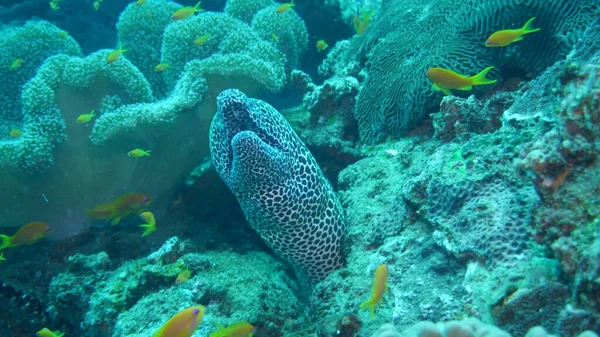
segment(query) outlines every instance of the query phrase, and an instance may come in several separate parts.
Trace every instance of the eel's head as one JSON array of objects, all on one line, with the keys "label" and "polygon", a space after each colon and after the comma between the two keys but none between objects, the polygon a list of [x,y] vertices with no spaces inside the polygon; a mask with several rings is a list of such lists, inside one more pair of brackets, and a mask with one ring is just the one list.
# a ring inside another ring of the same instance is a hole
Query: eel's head
[{"label": "eel's head", "polygon": [[217,112],[211,124],[210,141],[211,155],[217,171],[228,185],[233,188],[232,184],[233,180],[239,181],[248,179],[261,180],[267,175],[277,174],[279,170],[286,152],[293,151],[295,135],[285,120],[276,109],[261,101],[250,98],[240,91],[235,89],[229,89],[220,93],[217,98]]}]

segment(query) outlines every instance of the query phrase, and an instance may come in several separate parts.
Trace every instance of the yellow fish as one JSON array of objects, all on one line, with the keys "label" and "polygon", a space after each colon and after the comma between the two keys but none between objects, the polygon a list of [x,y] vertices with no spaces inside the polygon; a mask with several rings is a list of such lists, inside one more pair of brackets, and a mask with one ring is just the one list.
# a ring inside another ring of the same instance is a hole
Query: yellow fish
[{"label": "yellow fish", "polygon": [[277,35],[273,33],[271,35],[272,39],[276,42],[279,42],[279,39]]},{"label": "yellow fish", "polygon": [[107,61],[108,63],[112,63],[116,61],[121,57],[122,53],[126,52],[128,50],[126,49],[122,49],[122,47],[120,44],[119,47],[116,49],[110,52],[110,53],[107,57]]},{"label": "yellow fish", "polygon": [[295,0],[293,0],[289,3],[286,3],[282,4],[277,7],[276,12],[280,14],[285,12],[289,10],[293,7],[295,6],[294,1]]},{"label": "yellow fish", "polygon": [[189,17],[198,12],[202,12],[205,10],[199,7],[202,1],[200,1],[194,6],[189,6],[182,8],[178,10],[172,15],[171,19],[174,20],[181,20]]},{"label": "yellow fish", "polygon": [[357,34],[357,35],[361,35],[368,27],[372,18],[375,13],[375,10],[369,11],[365,11],[363,8],[362,13],[362,18],[359,13],[355,14],[353,22],[355,30]]},{"label": "yellow fish", "polygon": [[476,75],[468,77],[447,69],[439,68],[432,68],[426,71],[426,75],[433,83],[432,89],[436,91],[441,91],[447,95],[452,95],[451,89],[464,90],[471,90],[473,86],[477,85],[492,84],[496,82],[496,80],[490,80],[485,77],[490,70],[494,68],[493,66],[486,68]]},{"label": "yellow fish", "polygon": [[0,253],[0,263],[2,261],[6,261],[6,260],[3,255],[5,253],[1,252]]},{"label": "yellow fish", "polygon": [[100,6],[100,1],[95,1],[93,4],[93,6],[96,11],[99,10]]},{"label": "yellow fish", "polygon": [[317,51],[319,52],[323,51],[328,48],[328,44],[323,40],[318,40],[316,44]]},{"label": "yellow fish", "polygon": [[22,66],[23,60],[19,58],[16,58],[11,64],[9,68],[9,70],[14,70],[20,68]]},{"label": "yellow fish", "polygon": [[245,321],[232,324],[226,327],[224,327],[218,323],[216,323],[219,329],[211,333],[208,337],[247,337],[252,335],[256,331],[255,327]]},{"label": "yellow fish", "polygon": [[53,231],[52,227],[48,223],[37,221],[35,222],[31,222],[21,227],[13,236],[9,236],[0,234],[0,250],[11,247],[14,247],[25,244],[32,244],[37,242],[49,234]]},{"label": "yellow fish", "polygon": [[136,3],[136,5],[140,5],[140,6],[146,3],[146,0],[137,0]]},{"label": "yellow fish", "polygon": [[210,35],[209,34],[205,34],[197,38],[194,42],[195,45],[198,46],[202,45],[209,39]]},{"label": "yellow fish", "polygon": [[178,284],[185,282],[191,277],[191,272],[190,270],[186,268],[186,269],[179,273],[175,281],[177,285]]},{"label": "yellow fish", "polygon": [[14,139],[21,137],[23,133],[23,131],[19,129],[14,129],[9,132],[9,136]]},{"label": "yellow fish", "polygon": [[36,336],[41,337],[61,337],[65,334],[63,332],[59,331],[58,330],[53,332],[47,328],[43,328],[43,329],[37,332],[36,335]]},{"label": "yellow fish", "polygon": [[89,122],[96,116],[94,110],[91,110],[90,113],[84,114],[79,115],[76,120],[76,122],[80,124],[84,124]]},{"label": "yellow fish", "polygon": [[360,304],[359,308],[363,309],[364,308],[369,309],[371,313],[371,318],[374,318],[375,314],[374,311],[376,305],[382,301],[383,295],[387,290],[387,285],[389,272],[388,268],[386,264],[382,264],[376,269],[374,283],[371,298],[367,301]]},{"label": "yellow fish", "polygon": [[145,150],[137,148],[135,150],[129,151],[127,155],[135,158],[143,156],[150,156],[150,154],[151,150]]},{"label": "yellow fish", "polygon": [[145,222],[146,220],[146,224],[139,225],[141,226],[139,227],[145,228],[144,233],[143,231],[142,237],[146,236],[150,234],[156,230],[156,224],[155,217],[152,212],[146,211],[148,212],[144,212],[139,215]]},{"label": "yellow fish", "polygon": [[50,1],[49,5],[52,10],[58,10],[61,8],[58,5],[58,1],[53,1],[55,0],[51,1]]},{"label": "yellow fish", "polygon": [[172,317],[156,332],[151,337],[191,337],[202,321],[206,307],[200,306],[195,306],[183,310]]},{"label": "yellow fish", "polygon": [[517,29],[511,29],[501,30],[493,33],[486,41],[485,46],[488,47],[501,47],[506,46],[514,42],[521,41],[524,37],[523,35],[539,31],[542,28],[532,28],[531,25],[535,17],[531,17],[521,28]]},{"label": "yellow fish", "polygon": [[159,63],[154,69],[154,71],[159,72],[161,72],[169,68],[170,67],[169,64],[165,63]]},{"label": "yellow fish", "polygon": [[64,31],[62,31],[58,33],[59,37],[63,38],[67,38],[69,36],[68,32]]}]

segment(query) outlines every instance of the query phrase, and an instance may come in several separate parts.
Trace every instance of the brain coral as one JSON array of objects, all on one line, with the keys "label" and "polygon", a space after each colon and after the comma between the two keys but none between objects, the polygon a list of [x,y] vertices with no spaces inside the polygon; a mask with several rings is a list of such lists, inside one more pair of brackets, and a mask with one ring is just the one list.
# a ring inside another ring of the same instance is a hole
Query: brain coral
[{"label": "brain coral", "polygon": [[[376,19],[364,34],[354,38],[347,55],[351,59],[357,57],[367,65],[368,76],[359,95],[355,111],[361,138],[368,142],[374,142],[391,135],[398,135],[412,128],[438,105],[440,95],[430,90],[431,84],[424,75],[426,70],[431,67],[447,68],[465,74],[474,74],[491,65],[498,69],[507,68],[519,69],[524,73],[537,74],[551,64],[567,55],[585,27],[599,14],[600,4],[594,0],[563,1],[559,0],[498,0],[490,1],[468,0],[389,0],[383,1]],[[521,27],[532,16],[537,17],[533,25],[543,28],[539,32],[529,35],[522,41],[503,48],[484,48],[485,38],[496,30]],[[499,77],[501,73],[497,70],[489,75],[493,78]]]},{"label": "brain coral", "polygon": [[[46,21],[28,21],[23,27],[9,28],[0,31],[0,75],[2,79],[0,83],[0,137],[5,136],[12,127],[20,127],[22,117],[20,96],[22,85],[35,75],[36,70],[48,56],[57,54],[82,55],[80,48],[76,41],[59,28]],[[17,59],[22,59],[22,66],[11,70],[9,66]]]},{"label": "brain coral", "polygon": [[236,196],[250,224],[275,252],[288,259],[295,267],[301,280],[315,283],[321,280],[329,273],[342,265],[341,245],[346,226],[342,208],[332,187],[324,176],[314,158],[281,114],[270,105],[262,101],[249,98],[237,90],[227,90],[218,95],[218,111],[211,124],[210,135],[210,149],[213,163],[220,176]]}]

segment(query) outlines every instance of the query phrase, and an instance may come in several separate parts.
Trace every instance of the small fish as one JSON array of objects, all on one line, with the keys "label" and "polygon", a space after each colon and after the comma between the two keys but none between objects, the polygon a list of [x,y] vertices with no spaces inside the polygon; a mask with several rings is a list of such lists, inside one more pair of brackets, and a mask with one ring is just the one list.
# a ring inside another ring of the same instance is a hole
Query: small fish
[{"label": "small fish", "polygon": [[77,117],[76,122],[76,123],[83,124],[90,122],[95,116],[96,116],[94,110],[91,110],[90,112],[86,114],[82,114]]},{"label": "small fish", "polygon": [[386,264],[381,264],[383,265],[378,266],[375,273],[374,285],[373,286],[371,298],[367,301],[364,302],[358,307],[362,309],[365,308],[370,310],[372,319],[375,315],[375,307],[378,303],[382,301],[382,298],[387,289],[388,278],[389,272],[388,268]]},{"label": "small fish", "polygon": [[12,237],[6,235],[0,234],[0,250],[25,244],[32,244],[37,242],[49,234],[53,231],[52,227],[47,223],[39,221],[31,222],[21,227]]},{"label": "small fish", "polygon": [[151,150],[145,150],[137,148],[136,149],[129,151],[127,155],[131,157],[137,158],[139,157],[146,156],[150,156],[150,154]]},{"label": "small fish", "polygon": [[274,33],[271,34],[272,39],[276,42],[279,42],[279,40],[278,36]]},{"label": "small fish", "polygon": [[58,36],[62,38],[67,38],[69,35],[69,33],[65,31],[62,31],[58,33]]},{"label": "small fish", "polygon": [[20,58],[16,58],[11,64],[9,68],[10,71],[15,70],[21,67],[23,63],[23,60]]},{"label": "small fish", "polygon": [[205,310],[205,307],[201,306],[195,306],[183,310],[173,316],[156,332],[151,337],[190,337],[198,327],[202,321]]},{"label": "small fish", "polygon": [[200,46],[202,45],[209,39],[210,35],[209,34],[205,34],[197,38],[194,42],[194,43],[196,46]]},{"label": "small fish", "polygon": [[36,336],[41,337],[61,337],[65,334],[62,332],[57,330],[53,332],[47,328],[43,328],[43,329],[37,332],[36,335]]},{"label": "small fish", "polygon": [[358,13],[358,9],[354,17],[353,23],[354,25],[355,31],[357,35],[361,35],[368,27],[372,18],[375,14],[375,10],[369,11],[367,11],[363,9],[362,12],[362,16]]},{"label": "small fish", "polygon": [[327,125],[330,126],[334,124],[335,124],[336,120],[336,115],[334,114],[332,115],[331,115],[327,122]]},{"label": "small fish", "polygon": [[9,136],[14,139],[19,138],[23,135],[23,131],[19,129],[13,129],[9,132]]},{"label": "small fish", "polygon": [[295,0],[293,0],[289,3],[285,3],[281,4],[277,7],[276,12],[280,14],[285,12],[289,10],[293,7],[295,6],[294,1]]},{"label": "small fish", "polygon": [[95,1],[93,4],[93,6],[96,11],[99,10],[100,6],[100,1]]},{"label": "small fish", "polygon": [[218,323],[217,322],[218,330],[211,333],[208,337],[247,337],[251,336],[256,331],[255,327],[245,321],[241,321],[243,322],[238,322],[225,327]]},{"label": "small fish", "polygon": [[328,44],[323,40],[318,40],[316,44],[317,51],[319,52],[323,51],[328,48]]},{"label": "small fish", "polygon": [[146,236],[150,234],[156,230],[156,223],[154,214],[150,212],[144,212],[139,215],[146,223],[139,226],[145,229],[142,235],[141,234],[142,237]]},{"label": "small fish", "polygon": [[147,0],[138,0],[135,2],[137,3],[135,4],[140,6],[145,4]]},{"label": "small fish", "polygon": [[55,0],[51,1],[50,1],[49,5],[52,10],[56,10],[55,11],[60,9],[60,6],[58,4],[59,1],[53,1]]},{"label": "small fish", "polygon": [[501,30],[493,33],[486,41],[485,46],[488,47],[501,47],[506,46],[514,42],[521,41],[524,37],[523,35],[539,31],[542,28],[532,28],[531,25],[535,17],[532,17],[524,24],[522,28],[516,29],[511,29]]},{"label": "small fish", "polygon": [[202,1],[200,1],[194,6],[189,6],[182,8],[178,10],[172,15],[171,20],[181,20],[189,17],[193,15],[198,12],[202,12],[205,10],[199,7]]},{"label": "small fish", "polygon": [[171,66],[167,63],[159,63],[154,69],[155,72],[161,72],[169,68]]},{"label": "small fish", "polygon": [[126,52],[127,50],[128,49],[123,49],[121,45],[118,45],[120,46],[116,49],[110,52],[110,53],[107,57],[107,61],[108,63],[112,63],[116,61],[121,57],[122,53]]},{"label": "small fish", "polygon": [[3,255],[5,253],[1,252],[0,253],[0,263],[2,261],[6,261],[6,260]]},{"label": "small fish", "polygon": [[441,68],[432,68],[426,71],[426,76],[433,82],[432,89],[436,91],[441,91],[447,95],[452,95],[451,89],[464,90],[471,90],[473,86],[478,85],[492,84],[496,82],[496,80],[490,80],[485,77],[490,70],[494,68],[493,66],[486,68],[476,75],[468,77],[469,76],[462,75],[450,70]]},{"label": "small fish", "polygon": [[152,198],[146,194],[140,193],[126,193],[119,196],[113,201],[100,204],[86,211],[86,213],[92,220],[104,220],[109,221],[112,226],[117,225],[121,219],[132,213],[138,213],[142,211],[144,207],[145,207],[152,203]]},{"label": "small fish", "polygon": [[186,268],[186,269],[179,273],[176,279],[175,283],[178,284],[185,282],[191,277],[191,272],[190,270]]}]

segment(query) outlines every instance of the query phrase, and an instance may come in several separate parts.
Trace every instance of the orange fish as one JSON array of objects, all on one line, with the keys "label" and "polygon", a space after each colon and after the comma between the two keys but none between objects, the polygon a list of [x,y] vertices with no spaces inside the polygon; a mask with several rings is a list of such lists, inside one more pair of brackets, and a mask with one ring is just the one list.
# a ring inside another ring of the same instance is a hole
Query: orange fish
[{"label": "orange fish", "polygon": [[23,131],[19,129],[13,129],[9,132],[9,136],[14,139],[19,138],[23,135]]},{"label": "orange fish", "polygon": [[195,306],[183,310],[173,316],[156,332],[151,337],[191,337],[202,321],[205,310],[205,307],[201,306]]},{"label": "orange fish", "polygon": [[194,43],[196,46],[200,46],[202,45],[209,39],[210,35],[209,34],[205,34],[197,38],[194,42]]},{"label": "orange fish", "polygon": [[47,223],[39,221],[35,222],[31,222],[21,227],[12,237],[6,235],[0,234],[0,250],[25,244],[32,244],[37,242],[49,234],[53,231],[52,227]]},{"label": "orange fish", "polygon": [[368,27],[372,18],[375,13],[375,10],[369,11],[367,11],[363,9],[362,12],[362,18],[359,13],[355,14],[353,22],[355,30],[357,34],[357,35],[361,35]]},{"label": "orange fish", "polygon": [[431,68],[426,72],[426,76],[433,82],[432,89],[436,91],[441,91],[447,95],[452,95],[451,89],[464,90],[471,90],[473,86],[478,85],[491,84],[496,82],[496,80],[490,80],[485,77],[490,70],[494,68],[493,66],[486,68],[476,75],[468,77],[469,76],[462,75],[450,70],[441,68]]},{"label": "orange fish", "polygon": [[219,329],[211,333],[208,337],[247,337],[252,335],[256,331],[255,327],[245,321],[235,323],[225,327],[217,323]]},{"label": "orange fish", "polygon": [[137,158],[139,157],[146,156],[150,156],[150,154],[151,150],[145,150],[137,148],[136,149],[129,151],[127,155],[131,157]]},{"label": "orange fish", "polygon": [[117,225],[123,217],[125,217],[130,214],[139,212],[146,206],[152,202],[152,198],[150,196],[140,193],[127,193],[117,197],[114,201],[100,204],[85,212],[92,220],[100,220],[111,221],[111,225]]},{"label": "orange fish", "polygon": [[319,52],[323,51],[328,48],[328,44],[323,40],[318,40],[316,44],[317,51]]},{"label": "orange fish", "polygon": [[171,19],[174,20],[181,20],[189,17],[198,12],[202,12],[205,10],[199,7],[202,1],[200,1],[194,6],[189,6],[182,8],[178,10],[172,15]]},{"label": "orange fish", "polygon": [[524,37],[523,35],[539,31],[542,28],[532,28],[531,25],[535,17],[532,17],[524,24],[522,28],[516,29],[511,29],[501,30],[493,33],[486,41],[485,46],[488,47],[501,47],[506,46],[514,42],[521,41]]},{"label": "orange fish", "polygon": [[118,48],[110,52],[108,56],[107,57],[107,61],[109,64],[114,62],[118,60],[121,56],[123,53],[127,51],[127,49],[123,49],[121,45],[119,45]]},{"label": "orange fish", "polygon": [[375,315],[374,311],[377,304],[382,301],[383,294],[387,291],[387,287],[389,271],[387,265],[383,264],[376,269],[374,283],[371,298],[367,301],[364,302],[358,307],[362,309],[366,308],[370,310],[372,319]]},{"label": "orange fish", "polygon": [[280,14],[285,12],[289,10],[293,7],[295,6],[294,1],[295,0],[293,0],[289,3],[284,3],[278,6],[276,10],[276,12]]},{"label": "orange fish", "polygon": [[187,281],[191,276],[191,272],[190,270],[186,268],[186,269],[179,273],[176,280],[176,284],[179,284]]},{"label": "orange fish", "polygon": [[169,64],[167,63],[161,63],[156,66],[155,65],[154,71],[157,72],[161,72],[169,68]]}]

